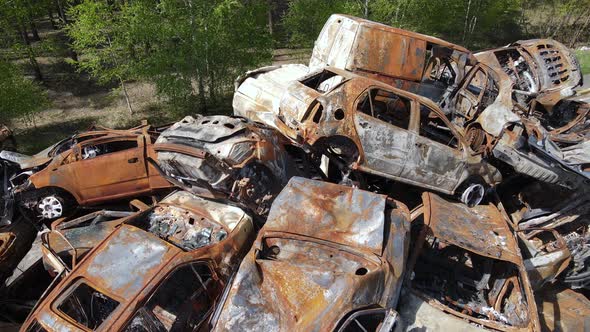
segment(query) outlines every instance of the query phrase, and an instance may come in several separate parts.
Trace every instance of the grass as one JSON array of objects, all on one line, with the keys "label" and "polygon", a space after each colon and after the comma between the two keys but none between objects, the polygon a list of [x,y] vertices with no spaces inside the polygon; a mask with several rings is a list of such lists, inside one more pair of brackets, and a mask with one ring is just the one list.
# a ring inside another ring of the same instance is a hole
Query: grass
[{"label": "grass", "polygon": [[586,51],[578,50],[576,51],[575,52],[576,56],[578,59],[581,66],[582,73],[586,75],[586,74],[590,74],[590,51]]}]

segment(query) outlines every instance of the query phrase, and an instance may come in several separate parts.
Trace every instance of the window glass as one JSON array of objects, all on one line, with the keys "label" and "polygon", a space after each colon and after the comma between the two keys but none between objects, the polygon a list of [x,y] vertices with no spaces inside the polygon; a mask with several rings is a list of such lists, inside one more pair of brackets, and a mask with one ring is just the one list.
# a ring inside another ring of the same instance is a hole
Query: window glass
[{"label": "window glass", "polygon": [[411,113],[411,101],[386,90],[378,89],[373,89],[367,94],[360,98],[359,104],[357,106],[357,110],[400,128],[407,129],[409,125]]},{"label": "window glass", "polygon": [[82,159],[91,159],[103,155],[117,152],[138,147],[137,141],[133,140],[127,140],[123,141],[117,141],[99,144],[83,146],[82,151]]},{"label": "window glass", "polygon": [[111,313],[116,309],[119,303],[106,295],[101,293],[85,283],[80,283],[75,285],[75,290],[68,295],[58,306],[59,310],[80,324],[88,328],[93,330],[100,326],[101,323],[108,318]]},{"label": "window glass", "polygon": [[148,331],[191,331],[197,328],[205,319],[219,293],[218,286],[212,278],[211,271],[205,263],[187,265],[178,269],[168,278],[159,287],[143,308],[138,311],[128,326],[125,331],[135,332]]},{"label": "window glass", "polygon": [[330,71],[325,70],[313,76],[306,79],[301,82],[302,84],[315,90],[322,93],[327,92],[331,90],[336,86],[341,83],[345,80],[345,78],[334,73]]},{"label": "window glass", "polygon": [[458,141],[449,128],[439,115],[429,108],[427,106],[421,105],[420,110],[420,126],[419,131],[420,135],[442,144],[455,148],[458,148]]}]

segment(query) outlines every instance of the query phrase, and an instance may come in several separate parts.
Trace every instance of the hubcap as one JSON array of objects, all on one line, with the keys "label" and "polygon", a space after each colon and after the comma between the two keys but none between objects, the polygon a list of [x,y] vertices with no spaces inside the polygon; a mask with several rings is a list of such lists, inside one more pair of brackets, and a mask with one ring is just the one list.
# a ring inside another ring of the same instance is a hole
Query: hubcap
[{"label": "hubcap", "polygon": [[478,205],[482,200],[485,193],[485,191],[484,187],[480,184],[472,184],[462,193],[461,197],[461,201],[468,206],[471,207]]},{"label": "hubcap", "polygon": [[57,197],[53,196],[49,196],[42,199],[38,205],[38,209],[41,213],[41,216],[46,219],[52,219],[61,217],[63,212],[63,206],[61,202]]}]

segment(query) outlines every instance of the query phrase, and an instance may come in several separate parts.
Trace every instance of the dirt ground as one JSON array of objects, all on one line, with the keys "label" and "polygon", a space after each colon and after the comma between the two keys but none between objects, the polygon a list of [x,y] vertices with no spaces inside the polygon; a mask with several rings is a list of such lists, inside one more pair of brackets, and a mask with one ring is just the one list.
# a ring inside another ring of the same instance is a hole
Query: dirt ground
[{"label": "dirt ground", "polygon": [[[165,103],[158,99],[154,85],[143,82],[131,82],[126,85],[134,113],[130,114],[123,94],[116,85],[108,86],[100,86],[86,74],[77,72],[75,67],[66,61],[63,53],[58,50],[54,57],[41,57],[37,58],[45,79],[43,84],[47,91],[47,95],[51,103],[49,108],[35,115],[32,123],[16,120],[10,124],[16,135],[18,152],[29,154],[33,154],[61,139],[81,131],[85,130],[94,124],[112,128],[125,128],[140,124],[142,119],[147,119],[149,123],[160,125],[176,121],[185,114],[176,114],[166,107]],[[273,64],[280,65],[290,63],[307,63],[310,55],[310,50],[297,50],[281,49],[274,52]],[[52,39],[59,45],[65,37],[49,27],[41,31],[41,38],[45,40]],[[226,109],[220,112],[231,112],[231,108]],[[231,100],[227,100],[224,104],[231,105]]]}]

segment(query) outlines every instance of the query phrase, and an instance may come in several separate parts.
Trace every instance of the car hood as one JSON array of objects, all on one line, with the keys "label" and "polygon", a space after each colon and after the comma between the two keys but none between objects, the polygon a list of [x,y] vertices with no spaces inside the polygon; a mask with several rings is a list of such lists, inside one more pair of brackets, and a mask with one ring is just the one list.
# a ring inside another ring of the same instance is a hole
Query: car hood
[{"label": "car hood", "polygon": [[351,311],[373,305],[387,307],[397,301],[392,300],[403,277],[394,276],[393,268],[383,260],[382,252],[384,244],[386,196],[334,184],[294,177],[274,202],[265,226],[261,229],[256,242],[242,263],[220,308],[214,330],[228,331],[238,329],[284,331],[298,330],[315,331],[331,331]]}]

